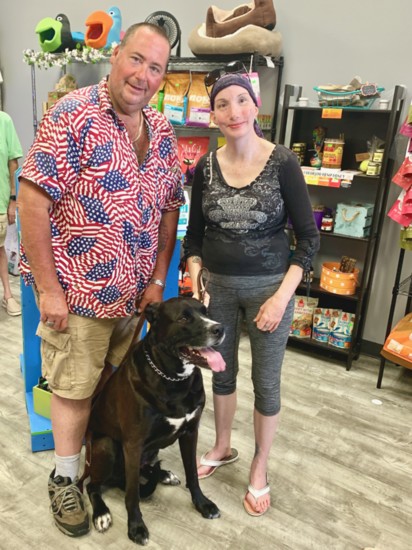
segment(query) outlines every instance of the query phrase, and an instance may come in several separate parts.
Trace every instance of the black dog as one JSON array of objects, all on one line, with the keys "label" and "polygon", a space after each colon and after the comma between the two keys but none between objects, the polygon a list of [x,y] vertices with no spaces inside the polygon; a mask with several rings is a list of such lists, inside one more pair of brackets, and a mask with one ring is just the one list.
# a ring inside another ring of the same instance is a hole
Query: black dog
[{"label": "black dog", "polygon": [[[125,499],[128,516],[128,536],[134,543],[147,544],[149,533],[143,519],[139,504],[140,498],[149,496],[154,490],[162,474],[157,456],[159,449],[169,446],[178,439],[186,478],[186,485],[191,492],[192,502],[203,517],[211,519],[221,516],[218,507],[204,495],[200,489],[197,475],[196,452],[199,422],[205,402],[202,374],[197,366],[208,366],[214,370],[222,370],[226,367],[219,353],[207,348],[222,343],[224,336],[223,326],[208,318],[205,307],[197,300],[190,298],[173,298],[162,303],[150,304],[145,311],[145,316],[150,324],[150,329],[145,338],[132,346],[119,368],[108,381],[93,405],[89,426],[92,433],[90,470],[90,481],[87,488],[93,510],[93,522],[98,531],[103,532],[111,526],[111,515],[101,496],[101,485],[115,485],[125,487]],[[142,478],[149,478],[147,485],[142,485]]]}]

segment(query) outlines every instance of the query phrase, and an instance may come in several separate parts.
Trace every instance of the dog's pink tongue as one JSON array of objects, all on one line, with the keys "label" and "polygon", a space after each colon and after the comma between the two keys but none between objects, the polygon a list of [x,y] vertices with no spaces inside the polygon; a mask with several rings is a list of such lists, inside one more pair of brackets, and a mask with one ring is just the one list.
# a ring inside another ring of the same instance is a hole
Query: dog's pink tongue
[{"label": "dog's pink tongue", "polygon": [[206,359],[211,370],[216,372],[220,372],[225,370],[226,364],[222,357],[220,353],[211,348],[204,348],[201,350],[199,350],[202,356]]}]

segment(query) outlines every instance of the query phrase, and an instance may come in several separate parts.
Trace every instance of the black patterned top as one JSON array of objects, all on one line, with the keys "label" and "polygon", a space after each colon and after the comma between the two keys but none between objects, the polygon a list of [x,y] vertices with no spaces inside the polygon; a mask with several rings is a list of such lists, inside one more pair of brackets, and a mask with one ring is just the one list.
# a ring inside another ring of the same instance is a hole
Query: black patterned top
[{"label": "black patterned top", "polygon": [[[276,145],[261,173],[248,185],[239,189],[229,186],[222,175],[215,151],[201,158],[196,168],[193,182],[189,222],[184,244],[184,257],[201,256],[204,267],[217,274],[248,276],[283,273],[287,271],[289,264],[297,264],[305,270],[310,269],[312,259],[319,248],[319,233],[315,223],[307,188],[301,169],[294,153],[282,145]],[[285,228],[288,217],[292,223],[297,243],[293,256],[290,255],[289,240]]]}]

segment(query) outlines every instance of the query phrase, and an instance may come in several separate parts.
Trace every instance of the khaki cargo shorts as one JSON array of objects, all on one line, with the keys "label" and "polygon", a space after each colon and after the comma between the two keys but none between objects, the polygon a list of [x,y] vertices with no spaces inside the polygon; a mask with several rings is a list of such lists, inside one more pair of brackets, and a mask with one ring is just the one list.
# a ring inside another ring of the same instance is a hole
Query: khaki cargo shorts
[{"label": "khaki cargo shorts", "polygon": [[55,331],[40,321],[36,333],[41,339],[42,374],[48,381],[50,388],[55,394],[68,399],[84,399],[92,396],[97,385],[106,362],[118,367],[129,346],[134,334],[138,319],[136,316],[124,318],[108,319],[90,318],[69,314],[68,319],[68,327],[62,332]]},{"label": "khaki cargo shorts", "polygon": [[8,222],[8,218],[7,214],[0,214],[0,247],[4,247],[7,232]]}]

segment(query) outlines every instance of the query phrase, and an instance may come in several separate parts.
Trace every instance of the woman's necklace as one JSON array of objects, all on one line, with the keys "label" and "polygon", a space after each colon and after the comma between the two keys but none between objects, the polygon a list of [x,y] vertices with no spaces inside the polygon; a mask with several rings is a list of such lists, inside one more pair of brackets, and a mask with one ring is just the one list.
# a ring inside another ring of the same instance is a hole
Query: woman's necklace
[{"label": "woman's necklace", "polygon": [[132,141],[133,144],[139,140],[142,134],[143,127],[144,123],[144,120],[143,113],[141,113],[141,119],[139,128],[138,132],[136,136]]}]

